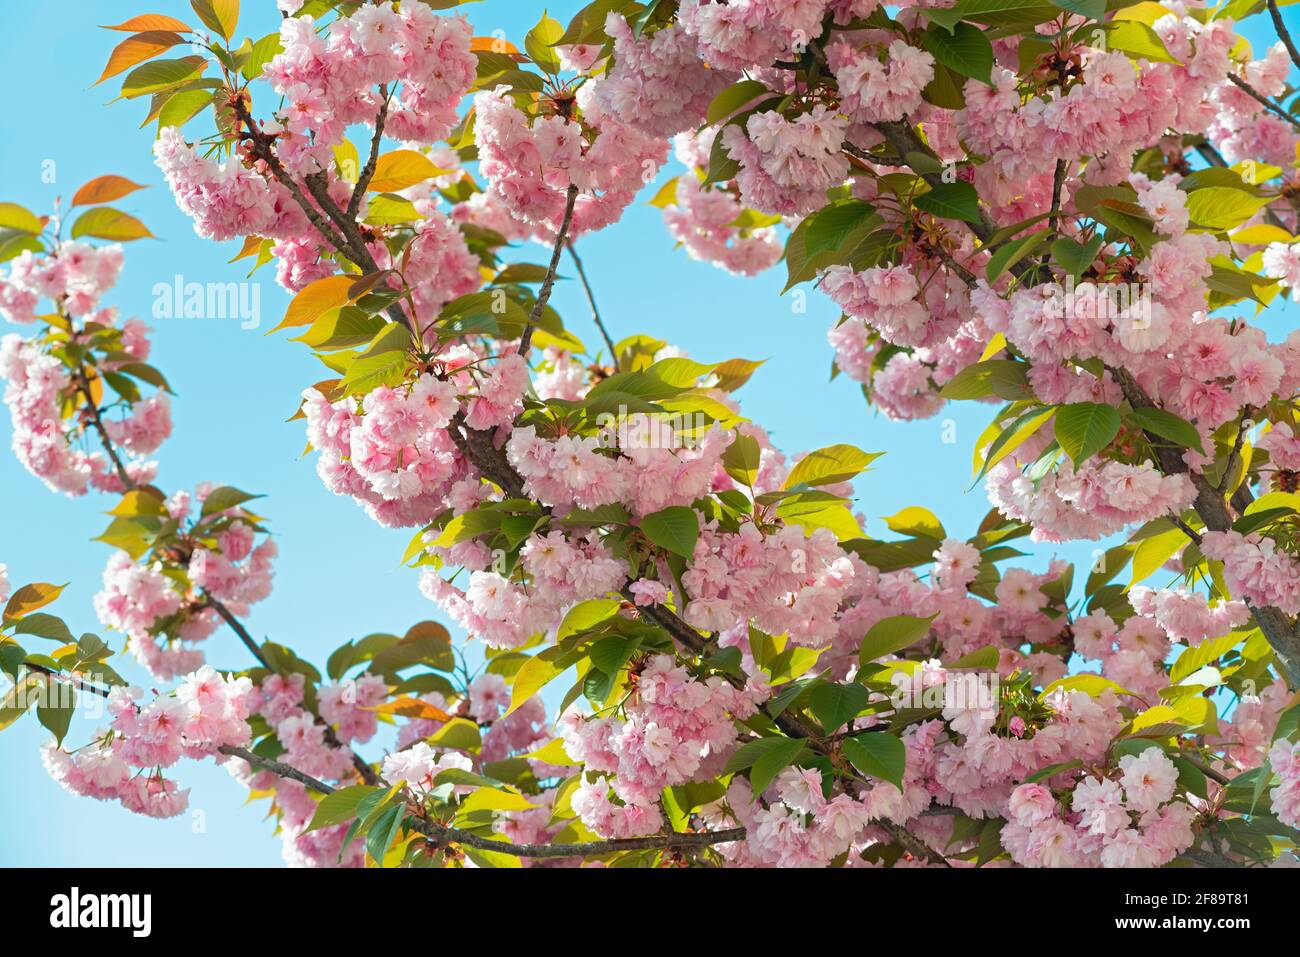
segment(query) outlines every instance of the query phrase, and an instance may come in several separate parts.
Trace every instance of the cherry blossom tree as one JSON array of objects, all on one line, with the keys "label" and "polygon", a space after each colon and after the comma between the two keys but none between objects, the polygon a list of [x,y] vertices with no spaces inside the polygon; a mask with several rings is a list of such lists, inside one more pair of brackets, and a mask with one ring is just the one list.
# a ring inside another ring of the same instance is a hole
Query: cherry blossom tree
[{"label": "cherry blossom tree", "polygon": [[[1081,0],[971,0],[888,9],[874,0],[595,0],[564,25],[544,15],[520,42],[479,35],[454,0],[279,0],[279,33],[241,38],[238,0],[194,0],[187,9],[129,19],[101,79],[122,76],[121,97],[146,103],[158,168],[200,237],[244,242],[239,258],[269,265],[293,298],[282,322],[326,367],[298,410],[322,482],[390,529],[415,586],[486,653],[477,674],[437,621],[341,645],[321,669],[275,641],[256,643],[240,618],[269,593],[274,547],[248,493],[219,485],[166,493],[150,460],[170,431],[168,380],[148,364],[148,330],[101,304],[123,261],[119,244],[149,231],[109,205],[136,184],[106,176],[78,192],[74,223],[6,205],[0,312],[36,333],[2,340],[0,358],[19,460],[53,491],[115,496],[98,619],[168,691],[150,699],[116,674],[111,644],[43,611],[60,589],[1,581],[0,664],[13,680],[0,728],[31,712],[53,733],[44,761],[64,788],[158,817],[181,813],[187,794],[171,775],[182,759],[218,761],[273,809],[290,863],[312,865],[1160,866],[1294,863],[1300,835],[1300,404],[1300,331],[1270,342],[1258,319],[1280,295],[1300,296],[1300,120],[1287,106],[1300,56],[1275,0],[1198,4]],[[795,296],[813,287],[843,310],[828,336],[837,372],[860,382],[866,402],[893,419],[927,418],[951,401],[987,402],[993,418],[971,451],[992,510],[963,538],[919,504],[889,517],[890,540],[867,538],[851,502],[875,455],[843,443],[788,458],[735,395],[762,367],[745,357],[693,359],[648,332],[609,328],[576,247],[613,226],[674,154],[688,170],[653,193],[669,235],[691,256],[744,276],[783,266]],[[1119,540],[1091,568],[1007,566],[1021,540]],[[600,343],[589,348],[548,302],[566,253],[585,289]],[[247,647],[250,668],[229,674],[206,665],[203,647],[223,625]],[[70,729],[77,699],[105,696],[111,724],[89,735]],[[1267,17],[1278,41],[1257,57],[1236,24]],[[538,244],[541,263],[506,260],[523,243]],[[398,731],[371,750],[382,721]]]}]

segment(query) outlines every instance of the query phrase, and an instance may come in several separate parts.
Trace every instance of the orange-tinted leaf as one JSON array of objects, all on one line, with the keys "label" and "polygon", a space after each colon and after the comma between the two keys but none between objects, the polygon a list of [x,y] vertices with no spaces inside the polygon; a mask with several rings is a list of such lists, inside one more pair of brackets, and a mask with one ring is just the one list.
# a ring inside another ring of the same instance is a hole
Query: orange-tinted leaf
[{"label": "orange-tinted leaf", "polygon": [[168,16],[159,14],[144,14],[132,18],[118,25],[105,25],[101,28],[126,32],[155,31],[194,32],[193,28],[183,22]]},{"label": "orange-tinted leaf", "polygon": [[52,603],[67,586],[45,583],[37,583],[23,586],[12,595],[4,609],[3,616],[5,620],[16,620],[33,611]]},{"label": "orange-tinted leaf", "polygon": [[339,308],[348,303],[350,289],[357,277],[349,275],[335,275],[316,280],[301,290],[291,302],[283,320],[271,332],[284,328],[310,325],[322,314],[332,309]]},{"label": "orange-tinted leaf", "polygon": [[471,52],[490,52],[515,55],[520,52],[513,44],[503,38],[492,36],[471,38]]},{"label": "orange-tinted leaf", "polygon": [[101,207],[89,210],[82,214],[73,226],[71,235],[74,239],[86,236],[113,241],[130,241],[154,236],[149,229],[135,217],[110,207]]},{"label": "orange-tinted leaf", "polygon": [[232,263],[244,258],[256,255],[260,252],[262,245],[264,241],[262,237],[256,236],[247,236],[239,253],[228,262]]},{"label": "orange-tinted leaf", "polygon": [[452,718],[450,714],[423,700],[411,697],[403,697],[379,704],[365,709],[381,713],[392,714],[414,719],[421,719],[441,721],[448,721]]},{"label": "orange-tinted leaf", "polygon": [[438,168],[425,154],[412,150],[397,150],[378,157],[374,175],[369,185],[369,190],[373,192],[396,192],[448,171]]},{"label": "orange-tinted leaf", "polygon": [[135,35],[125,40],[114,49],[104,70],[95,85],[172,47],[186,42],[179,34],[167,31],[147,31]]},{"label": "orange-tinted leaf", "polygon": [[94,205],[113,201],[140,189],[148,188],[144,185],[135,183],[124,177],[113,175],[105,175],[97,178],[85,184],[73,196],[72,205]]}]

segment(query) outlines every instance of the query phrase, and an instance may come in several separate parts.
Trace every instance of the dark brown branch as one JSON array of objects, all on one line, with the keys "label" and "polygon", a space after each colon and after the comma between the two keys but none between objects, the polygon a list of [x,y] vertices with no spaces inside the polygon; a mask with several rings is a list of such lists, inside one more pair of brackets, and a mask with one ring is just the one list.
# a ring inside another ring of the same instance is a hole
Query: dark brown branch
[{"label": "dark brown branch", "polygon": [[510,497],[523,497],[524,480],[510,463],[503,449],[496,448],[491,431],[473,429],[466,424],[464,409],[456,413],[448,427],[449,434],[460,452],[486,477],[498,485]]},{"label": "dark brown branch", "polygon": [[1244,80],[1233,74],[1229,74],[1227,79],[1258,102],[1266,109],[1290,124],[1295,129],[1300,130],[1300,120],[1262,94]]},{"label": "dark brown branch", "polygon": [[81,690],[108,699],[110,691],[87,682],[75,675],[60,673],[41,665],[31,663],[23,663],[28,670],[40,673]]},{"label": "dark brown branch", "polygon": [[[1233,518],[1224,499],[1224,492],[1214,487],[1203,475],[1188,468],[1179,450],[1163,444],[1158,436],[1147,434],[1161,470],[1166,475],[1187,474],[1195,487],[1197,496],[1193,506],[1209,531],[1229,531],[1233,525]],[[1276,655],[1289,685],[1293,690],[1300,687],[1300,630],[1280,608],[1256,605],[1246,602],[1262,631]],[[1133,408],[1154,408],[1155,404],[1130,372],[1122,368],[1107,367],[1119,384],[1125,397]]]},{"label": "dark brown branch", "polygon": [[97,403],[93,397],[89,378],[83,365],[78,363],[74,372],[77,388],[84,396],[86,401],[85,408],[98,435],[102,446],[125,489],[130,491],[138,487],[123,464],[114,444],[108,434]]},{"label": "dark brown branch", "polygon": [[348,203],[346,214],[349,219],[355,220],[361,201],[371,182],[377,166],[377,162],[390,102],[388,90],[385,85],[381,85],[380,90],[383,99],[376,120],[374,133],[371,141],[370,152],[366,165],[359,173],[358,179]]},{"label": "dark brown branch", "polygon": [[1061,209],[1061,199],[1063,187],[1068,167],[1067,161],[1063,159],[1058,159],[1055,168],[1053,182],[1052,198],[1048,222],[1050,233],[1056,233]]},{"label": "dark brown branch", "polygon": [[1276,0],[1267,0],[1267,6],[1277,34],[1287,51],[1290,58],[1295,66],[1300,67],[1300,52],[1297,48],[1281,16]]},{"label": "dark brown branch", "polygon": [[541,285],[527,325],[522,334],[519,344],[519,354],[526,357],[530,346],[534,328],[540,319],[552,292],[562,252],[572,220],[579,189],[575,183],[568,186],[564,215],[555,239],[551,260],[547,272]]},{"label": "dark brown branch", "polygon": [[263,667],[270,671],[275,671],[255,641],[240,620],[221,602],[209,594],[204,593],[204,601],[206,605],[214,610],[236,634],[249,651]]}]

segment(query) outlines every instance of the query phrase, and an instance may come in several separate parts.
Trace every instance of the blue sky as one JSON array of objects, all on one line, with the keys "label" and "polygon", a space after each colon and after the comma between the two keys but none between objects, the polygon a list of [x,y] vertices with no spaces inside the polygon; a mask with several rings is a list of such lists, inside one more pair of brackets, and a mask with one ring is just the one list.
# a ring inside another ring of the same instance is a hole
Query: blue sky
[{"label": "blue sky", "polygon": [[[96,175],[116,173],[151,186],[115,204],[143,219],[160,239],[129,244],[123,278],[108,300],[128,315],[143,315],[154,327],[154,360],[175,387],[175,435],[161,448],[159,484],[170,490],[208,480],[267,495],[258,510],[269,518],[279,546],[275,592],[246,619],[254,635],[287,644],[320,665],[338,644],[378,631],[397,632],[439,613],[416,589],[416,575],[398,564],[410,534],[381,529],[351,503],[324,490],[303,450],[302,422],[286,423],[302,388],[326,376],[303,346],[263,332],[277,321],[288,300],[266,267],[253,278],[261,283],[262,331],[243,330],[235,320],[151,319],[152,288],[158,282],[243,280],[245,264],[228,265],[239,245],[201,241],[174,205],[149,154],[151,131],[137,129],[145,109],[140,102],[113,103],[115,81],[90,89],[118,35],[96,28],[146,11],[190,16],[183,0],[74,0],[57,5],[9,3],[0,37],[0,63],[13,91],[0,118],[0,201],[17,201],[40,213]],[[882,517],[914,503],[928,506],[960,538],[972,533],[989,506],[980,488],[969,491],[971,446],[991,415],[990,407],[964,402],[920,423],[892,423],[867,408],[854,382],[829,379],[831,352],[824,335],[837,314],[826,297],[810,294],[806,314],[793,313],[780,266],[753,280],[735,279],[674,249],[657,210],[644,204],[656,187],[652,184],[618,224],[579,246],[605,319],[615,337],[648,331],[709,362],[736,356],[769,360],[740,393],[745,414],[769,429],[775,442],[791,454],[840,441],[887,453],[858,484],[858,508],[869,518],[868,533],[885,535]],[[174,769],[201,815],[159,822],[65,793],[44,773],[37,751],[46,732],[28,717],[0,735],[0,817],[9,822],[0,845],[0,865],[279,865],[279,846],[263,802],[245,806],[246,792],[218,768],[187,761]],[[0,415],[0,562],[8,563],[15,585],[30,581],[71,582],[55,610],[77,631],[101,631],[90,603],[111,549],[89,540],[103,529],[112,501],[98,495],[72,501],[53,495],[23,470],[8,452],[10,421]],[[520,45],[541,4],[486,0],[466,6],[478,36],[500,30]],[[568,326],[589,343],[598,341],[579,288],[571,282],[559,284],[553,300]],[[245,0],[240,32],[257,37],[274,29],[278,17],[271,0]],[[247,667],[246,652],[225,629],[206,642],[210,662],[221,668]],[[1035,568],[1054,555],[1086,562],[1095,544],[1035,550]],[[115,660],[128,679],[149,687],[147,675],[125,656]],[[1271,339],[1295,326],[1290,307],[1268,323]],[[566,24],[582,0],[551,3],[550,14]],[[80,721],[69,739],[78,746],[94,725]],[[541,261],[540,246],[515,251],[520,261]],[[955,442],[942,441],[948,419],[955,424]],[[1262,19],[1249,34],[1260,49]],[[1284,14],[1300,27],[1294,6]]]}]

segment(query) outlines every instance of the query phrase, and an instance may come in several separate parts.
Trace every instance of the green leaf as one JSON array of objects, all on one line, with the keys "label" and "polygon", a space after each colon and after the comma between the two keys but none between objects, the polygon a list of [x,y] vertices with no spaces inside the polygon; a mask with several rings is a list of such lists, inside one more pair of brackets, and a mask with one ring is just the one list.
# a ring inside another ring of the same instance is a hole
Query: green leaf
[{"label": "green leaf", "polygon": [[55,601],[67,586],[63,585],[58,586],[47,583],[35,583],[20,587],[10,597],[3,611],[3,621],[8,622],[22,618],[30,613]]},{"label": "green leaf", "polygon": [[768,92],[766,85],[756,80],[743,80],[720,91],[712,100],[707,111],[706,125],[715,125],[747,104]]},{"label": "green leaf", "polygon": [[383,788],[364,785],[356,785],[339,789],[325,796],[318,805],[307,830],[311,831],[341,823],[358,815],[358,806],[366,796],[387,790]]},{"label": "green leaf", "polygon": [[119,242],[124,242],[153,237],[151,231],[138,219],[128,214],[109,207],[95,207],[81,214],[73,225],[71,232],[72,238],[90,237]]},{"label": "green leaf", "polygon": [[16,230],[27,233],[40,234],[44,228],[40,219],[27,209],[15,203],[0,203],[0,228]]},{"label": "green leaf", "polygon": [[1070,238],[1059,238],[1051,244],[1050,249],[1053,260],[1060,265],[1077,281],[1096,259],[1103,241],[1102,235],[1096,235],[1086,244],[1081,244]]},{"label": "green leaf", "polygon": [[996,395],[1009,401],[1032,397],[1027,378],[1028,364],[1014,360],[1000,359],[990,359],[965,367],[942,387],[939,394],[943,398],[959,400],[981,399]]},{"label": "green leaf", "polygon": [[155,60],[141,65],[127,75],[122,87],[121,96],[128,99],[170,90],[201,77],[208,62],[204,58],[195,56],[178,59]]},{"label": "green leaf", "polygon": [[805,456],[792,469],[782,488],[789,489],[802,484],[816,486],[836,484],[850,480],[862,472],[883,453],[867,453],[852,445],[837,444],[814,451]]},{"label": "green leaf", "polygon": [[248,57],[241,68],[241,72],[245,79],[252,80],[257,78],[261,75],[266,64],[283,52],[283,45],[278,32],[264,36],[253,44]]},{"label": "green leaf", "polygon": [[864,774],[890,782],[902,791],[906,765],[906,747],[899,738],[886,732],[871,732],[844,739],[842,743],[843,752],[857,769]]},{"label": "green leaf", "polygon": [[866,225],[878,221],[874,207],[864,201],[856,199],[846,199],[830,204],[809,217],[808,226],[804,240],[805,255],[815,257],[840,250],[847,240]]},{"label": "green leaf", "polygon": [[758,442],[753,436],[737,433],[736,437],[723,455],[723,466],[728,475],[745,486],[752,487],[759,471],[761,460],[761,450]]},{"label": "green leaf", "polygon": [[871,691],[859,684],[841,684],[822,682],[815,686],[809,696],[809,706],[824,730],[828,733],[832,733],[858,715],[870,703]]},{"label": "green leaf", "polygon": [[940,63],[962,76],[970,77],[989,84],[994,58],[991,42],[982,30],[970,23],[960,22],[955,24],[951,32],[946,29],[933,27],[920,35],[922,46]]},{"label": "green leaf", "polygon": [[958,181],[951,183],[938,183],[928,192],[916,197],[913,204],[916,208],[941,218],[954,219],[975,223],[980,223],[981,219],[978,196],[973,186],[967,182]]},{"label": "green leaf", "polygon": [[57,641],[61,644],[71,644],[76,640],[65,622],[60,618],[44,613],[37,612],[21,618],[14,629],[14,633],[31,635]]},{"label": "green leaf", "polygon": [[1090,20],[1100,21],[1104,19],[1107,9],[1107,0],[1050,0],[1053,5],[1060,8],[1080,15]]},{"label": "green leaf", "polygon": [[859,658],[860,665],[866,665],[886,655],[895,653],[909,647],[925,637],[938,614],[925,617],[898,615],[885,618],[873,625],[860,645]]},{"label": "green leaf", "polygon": [[962,20],[968,20],[994,27],[1029,27],[1053,19],[1059,15],[1059,9],[1043,0],[958,0],[957,4],[947,8],[927,8],[920,11],[933,22],[950,27]]},{"label": "green leaf", "polygon": [[560,61],[558,53],[553,49],[553,45],[559,42],[565,32],[564,26],[543,12],[542,17],[525,38],[525,48],[528,55],[538,67],[550,74],[560,73]]},{"label": "green leaf", "polygon": [[1047,230],[1040,230],[1010,241],[997,248],[991,255],[986,267],[986,276],[989,283],[995,282],[1001,275],[1040,247],[1049,234]]},{"label": "green leaf", "polygon": [[1112,405],[1082,402],[1057,407],[1054,430],[1057,441],[1077,466],[1110,444],[1118,433],[1121,422],[1120,414]]},{"label": "green leaf", "polygon": [[201,21],[223,39],[228,40],[232,38],[239,18],[240,0],[191,0],[191,5]]},{"label": "green leaf", "polygon": [[377,865],[382,868],[386,850],[397,835],[406,815],[406,807],[402,803],[384,810],[371,824],[366,839],[367,852]]},{"label": "green leaf", "polygon": [[1212,186],[1191,191],[1187,196],[1187,208],[1190,220],[1197,225],[1216,230],[1231,230],[1247,221],[1269,202],[1269,197],[1254,196],[1240,189],[1224,186]]},{"label": "green leaf", "polygon": [[204,500],[200,515],[204,518],[242,505],[247,502],[263,496],[254,495],[233,487],[222,486],[211,491]]},{"label": "green leaf", "polygon": [[[58,700],[58,704],[39,703],[37,710],[38,722],[55,736],[57,743],[61,746],[69,728],[75,708],[73,703],[76,693],[74,688],[56,689],[51,681],[49,687],[49,696]],[[64,701],[62,696],[71,692],[70,701]]]},{"label": "green leaf", "polygon": [[1192,424],[1175,414],[1164,409],[1145,407],[1132,410],[1128,416],[1129,420],[1144,430],[1153,434],[1170,440],[1183,447],[1190,448],[1204,454],[1204,450],[1199,432]]},{"label": "green leaf", "polygon": [[1136,58],[1145,58],[1152,62],[1177,62],[1176,58],[1171,55],[1163,41],[1150,25],[1135,20],[1116,20],[1107,25],[1106,47],[1131,54]]},{"label": "green leaf", "polygon": [[692,558],[699,531],[698,517],[691,508],[680,506],[675,506],[645,516],[640,523],[641,530],[651,542],[669,551],[688,559]]},{"label": "green leaf", "polygon": [[780,771],[792,764],[806,747],[804,740],[782,737],[768,737],[749,742],[736,751],[727,763],[723,773],[734,773],[749,768],[751,785],[755,794],[761,793]]}]

